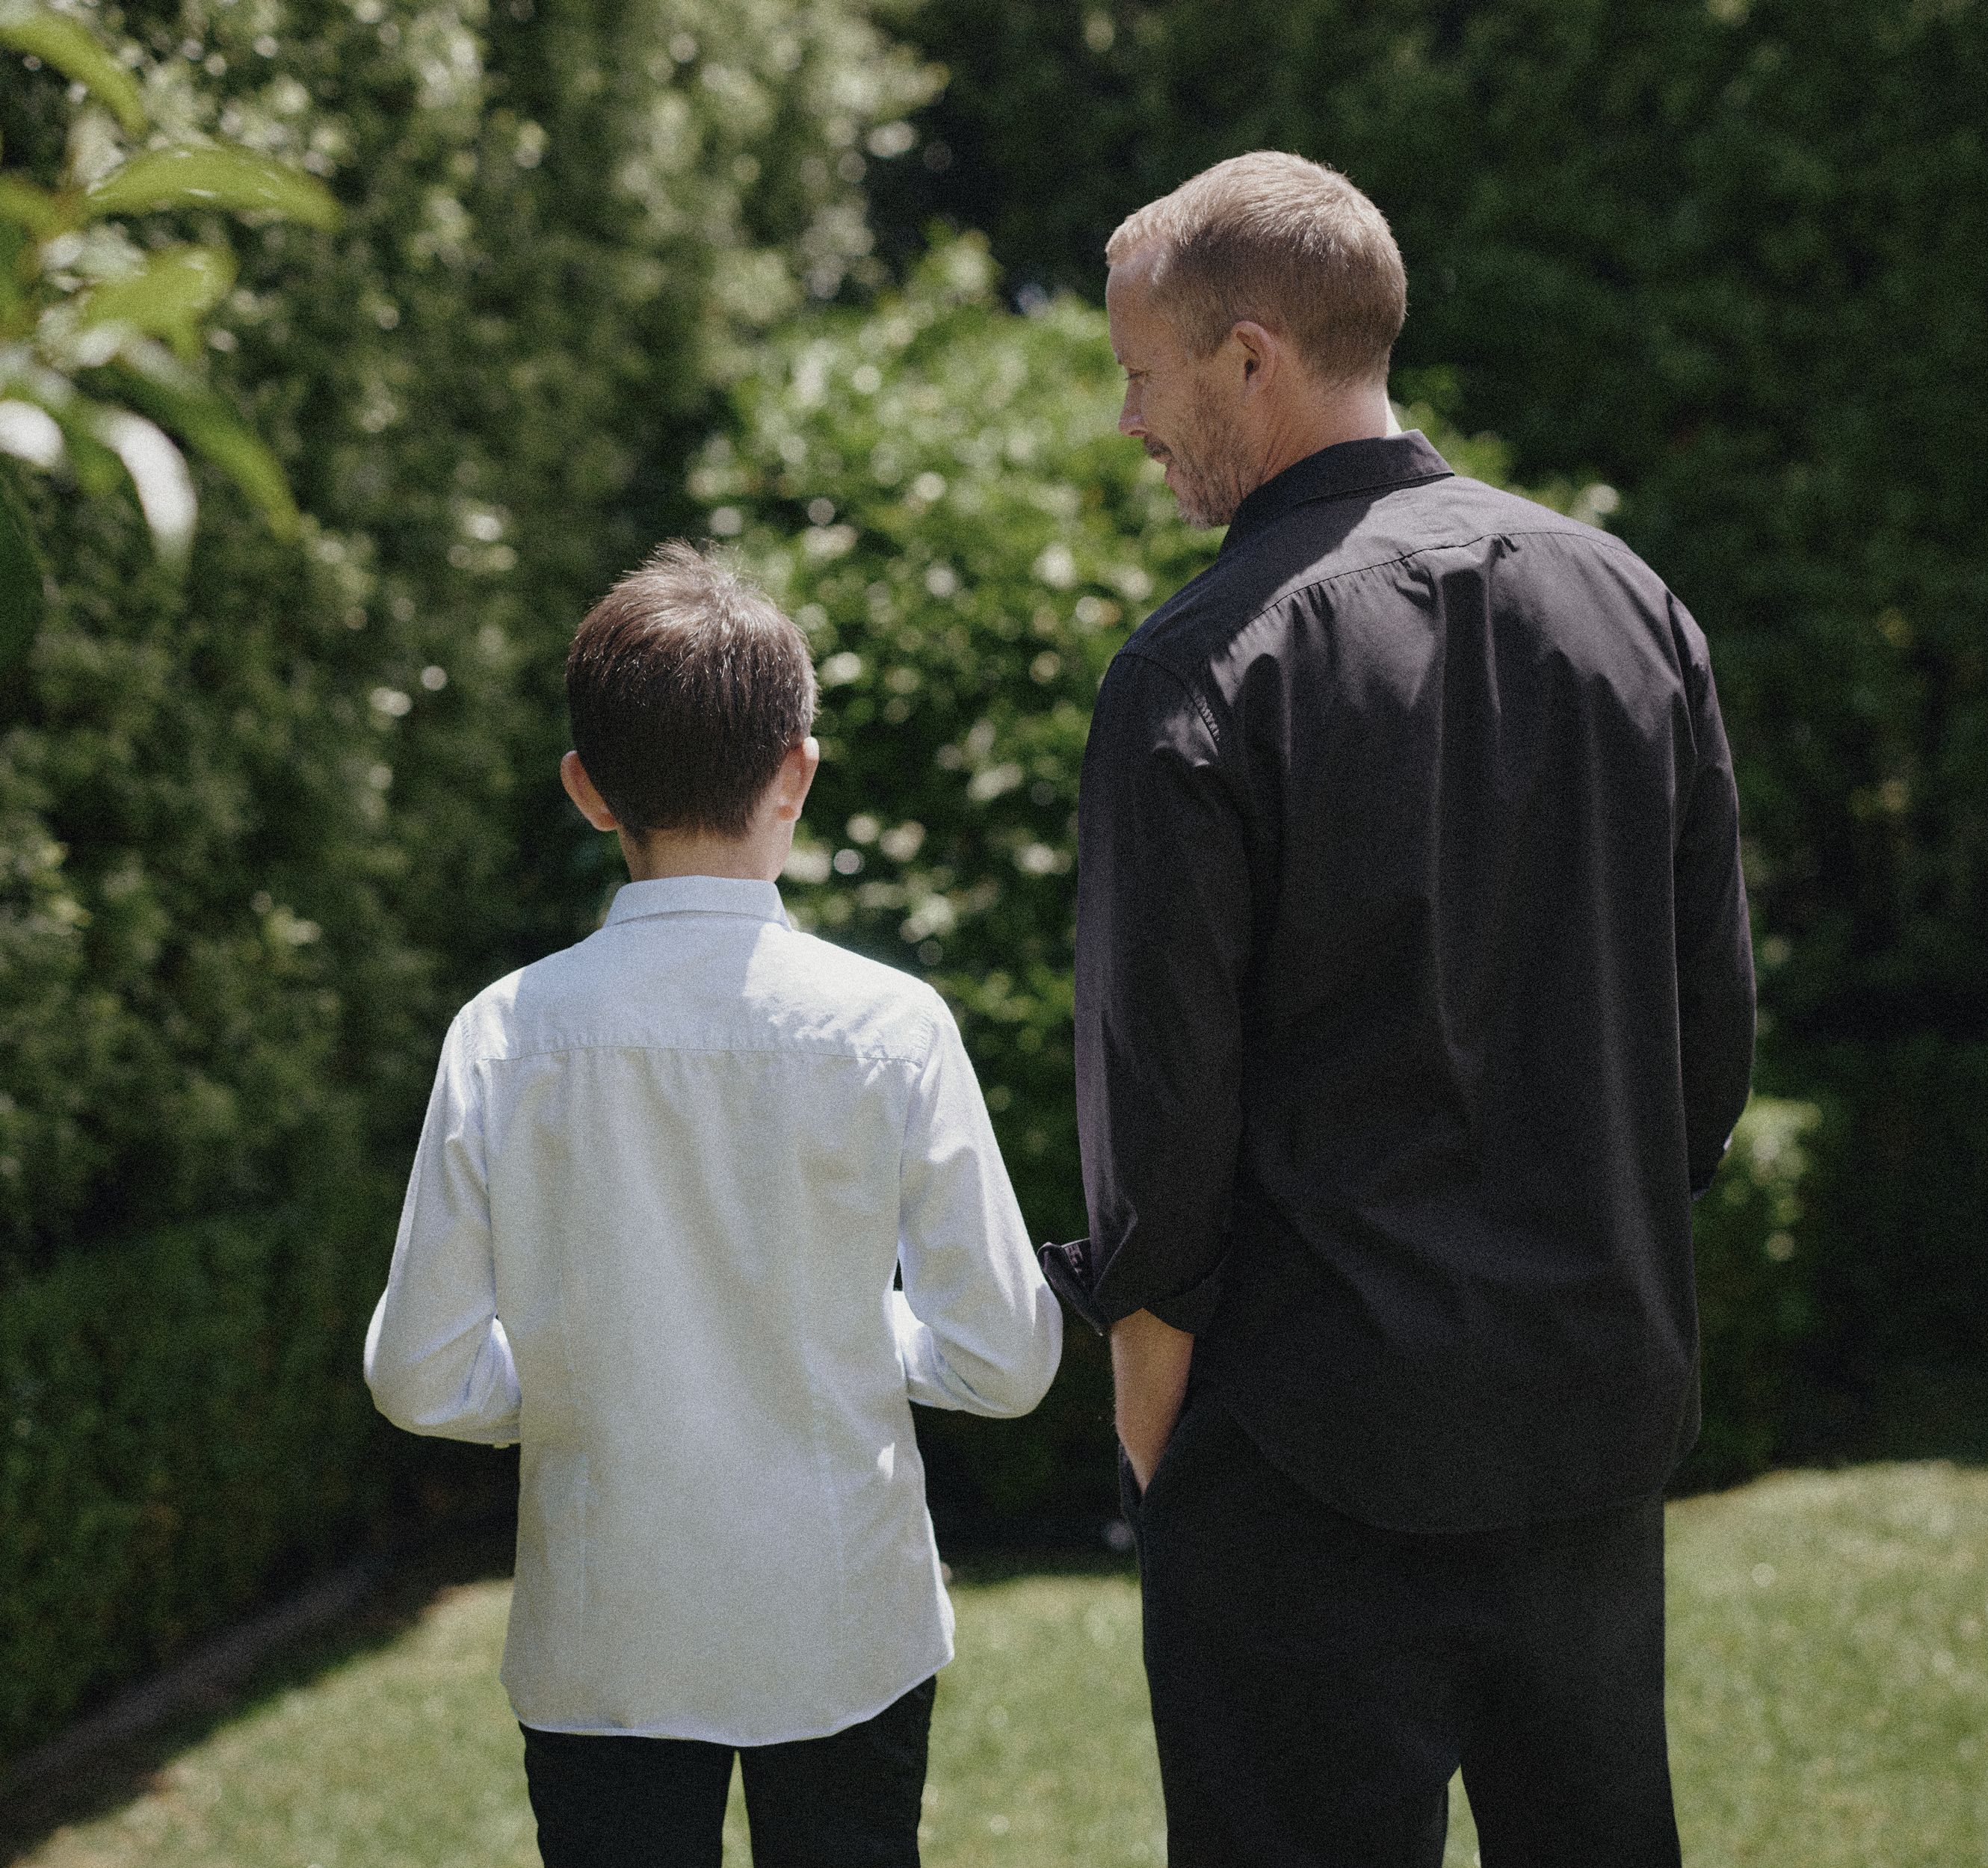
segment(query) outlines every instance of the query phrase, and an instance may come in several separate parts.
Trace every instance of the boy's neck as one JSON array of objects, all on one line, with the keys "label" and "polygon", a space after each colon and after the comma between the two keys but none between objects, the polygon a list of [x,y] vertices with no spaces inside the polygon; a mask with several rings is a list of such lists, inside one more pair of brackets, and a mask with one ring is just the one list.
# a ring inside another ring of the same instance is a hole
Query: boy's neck
[{"label": "boy's neck", "polygon": [[778,882],[792,845],[792,823],[755,826],[745,836],[732,837],[706,833],[657,831],[636,836],[624,830],[618,836],[631,880],[637,882],[681,877],[701,876]]}]

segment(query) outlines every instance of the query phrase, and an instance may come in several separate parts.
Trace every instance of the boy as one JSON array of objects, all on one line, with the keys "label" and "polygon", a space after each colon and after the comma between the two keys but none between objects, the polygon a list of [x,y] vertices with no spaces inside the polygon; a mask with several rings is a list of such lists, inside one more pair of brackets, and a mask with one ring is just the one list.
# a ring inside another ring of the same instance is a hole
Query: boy
[{"label": "boy", "polygon": [[673,543],[617,585],[581,623],[566,667],[573,741],[561,779],[590,824],[617,831],[631,876],[595,934],[488,988],[458,1014],[448,1035],[365,1366],[377,1405],[407,1430],[522,1447],[516,1583],[502,1677],[525,1732],[527,1783],[546,1868],[716,1867],[733,1752],[739,1751],[758,1863],[914,1865],[935,1672],[952,1657],[952,1626],[907,1401],[1007,1417],[1027,1412],[1046,1390],[1060,1354],[1060,1312],[1040,1279],[969,1063],[943,1002],[925,984],[790,929],[776,888],[816,763],[814,680],[801,633],[766,598],[707,557]]}]

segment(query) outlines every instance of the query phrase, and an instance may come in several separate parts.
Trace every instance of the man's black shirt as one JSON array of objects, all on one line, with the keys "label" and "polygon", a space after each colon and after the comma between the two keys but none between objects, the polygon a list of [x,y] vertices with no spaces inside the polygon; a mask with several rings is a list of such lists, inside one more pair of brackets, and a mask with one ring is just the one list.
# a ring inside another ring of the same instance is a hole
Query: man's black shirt
[{"label": "man's black shirt", "polygon": [[1290,468],[1242,502],[1215,563],[1144,622],[1114,662],[1100,688],[1080,785],[1076,1030],[1078,1098],[1097,1307],[1108,1320],[1144,1309],[1197,1334],[1195,1365],[1273,1460],[1330,1505],[1374,1524],[1417,1531],[1484,1529],[1599,1508],[1655,1491],[1692,1443],[1699,1419],[1689,1201],[1709,1182],[1748,1092],[1753,1029],[1753,976],[1732,771],[1702,633],[1658,579],[1618,539],[1452,472],[1418,433],[1331,447]]}]

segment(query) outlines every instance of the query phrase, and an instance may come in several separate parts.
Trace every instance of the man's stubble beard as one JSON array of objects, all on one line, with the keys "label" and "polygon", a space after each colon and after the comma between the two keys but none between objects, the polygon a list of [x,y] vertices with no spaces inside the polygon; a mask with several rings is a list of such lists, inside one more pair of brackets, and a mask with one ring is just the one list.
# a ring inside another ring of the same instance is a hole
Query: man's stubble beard
[{"label": "man's stubble beard", "polygon": [[1191,406],[1192,430],[1183,444],[1166,448],[1174,468],[1174,491],[1183,518],[1192,528],[1209,529],[1227,525],[1253,486],[1242,441],[1229,416],[1205,389],[1197,387]]}]

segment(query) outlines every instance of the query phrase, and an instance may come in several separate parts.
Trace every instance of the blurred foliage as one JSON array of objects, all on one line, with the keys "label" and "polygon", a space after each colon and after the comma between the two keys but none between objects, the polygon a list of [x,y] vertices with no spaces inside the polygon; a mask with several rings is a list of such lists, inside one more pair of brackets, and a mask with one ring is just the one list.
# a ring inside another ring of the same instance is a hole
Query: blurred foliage
[{"label": "blurred foliage", "polygon": [[208,283],[238,268],[205,339],[211,375],[272,446],[306,515],[296,545],[269,539],[233,488],[210,485],[184,583],[161,576],[128,508],[52,479],[22,489],[56,594],[0,721],[0,1248],[28,1262],[175,1220],[286,1198],[300,1164],[347,1147],[358,1160],[405,1155],[449,1002],[522,958],[571,937],[592,906],[591,850],[542,784],[564,741],[557,675],[573,620],[668,522],[685,454],[755,332],[866,263],[857,143],[929,88],[850,5],[512,5],[164,2],[84,12],[142,100],[157,148],[123,161],[113,122],[46,76],[0,97],[7,174],[46,187],[180,167],[174,147],[215,138],[324,179],[344,211],[336,230],[286,225],[264,213],[240,238],[213,208],[157,214],[124,243],[147,268],[202,253]]},{"label": "blurred foliage", "polygon": [[999,306],[982,247],[964,240],[935,251],[899,293],[864,311],[819,315],[783,331],[737,394],[737,427],[706,447],[689,479],[713,535],[735,538],[752,570],[807,630],[821,681],[823,762],[784,883],[795,916],[827,936],[928,975],[958,1010],[1033,1226],[1066,1235],[1084,1224],[1075,1177],[1070,997],[1074,802],[1091,698],[1111,657],[1139,616],[1212,558],[1215,537],[1190,532],[1140,451],[1114,433],[1121,381],[1100,314],[1070,299],[1022,318]]},{"label": "blurred foliage", "polygon": [[914,15],[908,33],[952,74],[945,96],[918,118],[924,157],[880,181],[880,223],[891,250],[910,250],[935,213],[982,230],[1023,296],[1064,286],[1100,296],[1103,243],[1122,216],[1212,162],[1251,147],[1288,147],[1341,167],[1389,214],[1408,263],[1411,312],[1396,361],[1405,373],[1441,372],[1454,420],[1503,435],[1521,478],[1584,469],[1621,491],[1614,526],[1671,583],[1707,630],[1740,770],[1763,998],[1763,1083],[1841,1108],[1820,1140],[1812,1226],[1832,1273],[1812,1345],[1828,1382],[1871,1388],[1885,1363],[1920,1354],[1988,1366],[1988,1255],[1979,1249],[1988,1136],[1974,1057],[1988,1039],[1988,558],[1973,478],[1988,444],[1987,5],[1955,0],[1246,0],[1215,9],[1178,0],[947,0]]},{"label": "blurred foliage", "polygon": [[[1803,1059],[1811,1091],[1827,1112],[1806,1198],[1817,1326],[1804,1352],[1806,1393],[1783,1457],[1837,1457],[1847,1447],[1883,1456],[1904,1447],[1973,1460],[1988,1456],[1988,1357],[1982,1351],[1983,1216],[1988,1214],[1988,1045],[1936,1030],[1885,1042],[1833,1045]],[[1928,1407],[1942,1390],[1952,1399]]]},{"label": "blurred foliage", "polygon": [[[154,414],[228,475],[280,532],[292,532],[297,516],[279,468],[226,402],[208,390],[198,370],[201,323],[232,286],[235,266],[227,248],[208,243],[142,245],[115,217],[153,211],[239,209],[329,228],[337,221],[336,203],[316,179],[235,146],[176,144],[131,151],[125,144],[149,129],[142,93],[127,69],[83,22],[32,0],[0,0],[0,46],[68,77],[76,112],[60,171],[52,189],[0,167],[0,452],[45,471],[69,471],[86,493],[102,498],[128,475],[161,556],[183,565],[196,518],[197,501],[183,454],[151,417]],[[10,462],[0,461],[12,526],[0,531],[0,576],[22,596],[0,627],[0,667],[22,654],[42,608],[43,572],[22,519]]]},{"label": "blurred foliage", "polygon": [[1693,1212],[1698,1270],[1703,1431],[1680,1479],[1687,1490],[1734,1484],[1764,1470],[1785,1445],[1805,1346],[1817,1322],[1813,1238],[1805,1225],[1812,1145],[1823,1118],[1814,1105],[1756,1095],[1743,1113],[1718,1177]]}]

